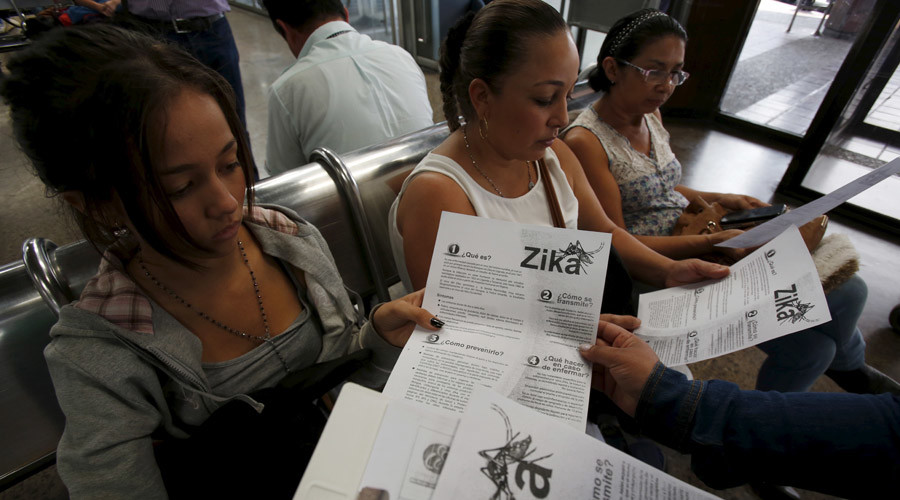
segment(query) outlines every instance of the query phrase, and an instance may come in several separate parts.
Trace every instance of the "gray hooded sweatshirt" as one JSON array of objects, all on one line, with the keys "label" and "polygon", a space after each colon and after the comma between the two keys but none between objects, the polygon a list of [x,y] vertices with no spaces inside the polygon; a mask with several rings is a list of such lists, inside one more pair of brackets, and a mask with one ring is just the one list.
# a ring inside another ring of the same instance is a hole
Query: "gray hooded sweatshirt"
[{"label": "gray hooded sweatshirt", "polygon": [[[202,347],[198,338],[152,303],[129,278],[127,286],[110,286],[109,274],[117,272],[105,261],[97,275],[88,284],[80,300],[61,309],[58,323],[50,330],[51,341],[44,352],[61,408],[66,416],[66,425],[57,449],[57,469],[72,498],[167,498],[166,492],[154,457],[152,440],[161,437],[188,438],[184,424],[199,425],[216,409],[232,399],[241,400],[261,411],[263,406],[245,394],[213,395],[201,364]],[[381,338],[353,306],[326,244],[318,230],[287,209],[268,210],[257,206],[243,220],[261,245],[263,252],[276,258],[306,283],[308,297],[320,320],[323,334],[317,362],[326,361],[366,347],[373,350],[373,358],[353,380],[371,387],[382,386],[401,351]],[[121,307],[123,295],[131,302],[128,310],[145,308],[144,323],[131,321],[109,299],[116,296]]]}]

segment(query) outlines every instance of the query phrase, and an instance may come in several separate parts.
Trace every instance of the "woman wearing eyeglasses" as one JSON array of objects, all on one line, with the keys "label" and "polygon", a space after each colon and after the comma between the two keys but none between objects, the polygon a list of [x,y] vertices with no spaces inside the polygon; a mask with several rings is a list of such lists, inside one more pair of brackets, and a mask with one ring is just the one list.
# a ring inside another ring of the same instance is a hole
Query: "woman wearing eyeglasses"
[{"label": "woman wearing eyeglasses", "polygon": [[[593,189],[610,219],[647,246],[671,258],[694,257],[719,250],[714,245],[737,235],[740,231],[730,230],[710,234],[671,236],[676,222],[688,204],[699,197],[708,203],[717,202],[728,210],[741,210],[767,205],[751,196],[696,191],[680,184],[681,168],[668,143],[669,135],[662,125],[659,108],[689,76],[683,69],[687,33],[677,21],[656,9],[643,9],[617,21],[606,37],[597,58],[597,67],[590,75],[590,86],[604,95],[578,116],[564,134],[564,140],[579,160]],[[865,364],[865,343],[856,325],[866,301],[867,289],[862,279],[855,276],[827,295],[832,322],[759,345],[769,356],[760,368],[756,389],[789,392],[805,392],[821,374],[825,373],[847,391],[861,393],[899,392],[898,383]],[[746,252],[740,248],[729,256],[739,259]]]},{"label": "woman wearing eyeglasses", "polygon": [[[610,220],[604,213],[574,156],[556,135],[568,124],[567,99],[575,83],[578,69],[578,55],[564,20],[554,8],[540,0],[495,0],[476,14],[468,13],[450,29],[441,49],[441,90],[450,136],[421,161],[405,181],[390,213],[391,241],[399,271],[407,288],[420,289],[426,282],[441,214],[446,211],[517,222],[607,232],[612,233],[612,243],[632,277],[657,286],[673,286],[726,276],[729,269],[696,259],[673,260],[650,250]],[[614,287],[607,286],[604,302],[630,302],[630,277],[618,275]],[[631,304],[616,304],[623,307],[603,307],[604,312],[627,314]]]},{"label": "woman wearing eyeglasses", "polygon": [[[696,191],[680,184],[681,166],[669,147],[669,134],[662,126],[659,108],[690,75],[683,70],[687,34],[678,22],[658,10],[644,9],[619,20],[608,33],[597,59],[597,66],[590,76],[590,87],[605,94],[574,121],[564,139],[579,159],[594,190],[611,219],[654,250],[672,258],[693,257],[718,250],[714,245],[741,233],[736,230],[700,235],[670,236],[677,220],[689,203],[700,197],[708,203],[717,202],[729,210],[741,210],[767,205],[758,199],[748,196]],[[734,258],[742,257],[745,251],[725,249]]]}]

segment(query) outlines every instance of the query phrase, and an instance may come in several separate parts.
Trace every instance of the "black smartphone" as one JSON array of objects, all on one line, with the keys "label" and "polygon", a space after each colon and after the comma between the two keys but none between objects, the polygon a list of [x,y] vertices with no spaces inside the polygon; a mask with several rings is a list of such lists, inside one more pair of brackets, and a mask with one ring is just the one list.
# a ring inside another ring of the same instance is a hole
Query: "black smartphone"
[{"label": "black smartphone", "polygon": [[722,217],[720,223],[722,228],[737,228],[766,221],[782,214],[787,210],[785,204],[775,204],[773,205],[729,213]]}]

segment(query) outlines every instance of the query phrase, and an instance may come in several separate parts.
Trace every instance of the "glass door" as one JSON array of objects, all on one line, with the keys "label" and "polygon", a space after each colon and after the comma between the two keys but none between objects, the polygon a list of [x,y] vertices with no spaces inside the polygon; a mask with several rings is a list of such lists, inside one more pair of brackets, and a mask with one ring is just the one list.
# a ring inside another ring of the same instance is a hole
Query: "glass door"
[{"label": "glass door", "polygon": [[373,39],[393,43],[397,43],[394,24],[393,2],[389,0],[345,0],[345,4],[348,8],[350,24],[358,31],[367,35]]},{"label": "glass door", "polygon": [[805,135],[833,80],[864,23],[869,17],[876,0],[760,0],[751,25],[720,105],[722,114],[795,136]]},{"label": "glass door", "polygon": [[[356,30],[369,36],[374,39],[393,43],[397,43],[395,20],[394,3],[390,0],[341,0],[347,8],[349,13],[349,22]],[[261,0],[229,0],[230,4],[262,14],[266,13]]]},{"label": "glass door", "polygon": [[[900,156],[900,19],[900,4],[892,0],[880,0],[872,11],[870,18],[860,29],[860,37],[848,52],[848,56],[834,78],[834,83],[823,97],[823,102],[778,188],[778,192],[805,200],[812,199],[837,188]],[[900,177],[892,176],[857,196],[840,208],[841,213],[880,227],[894,233],[900,233]]]},{"label": "glass door", "polygon": [[253,11],[264,14],[265,12],[261,0],[229,0],[230,4]]}]

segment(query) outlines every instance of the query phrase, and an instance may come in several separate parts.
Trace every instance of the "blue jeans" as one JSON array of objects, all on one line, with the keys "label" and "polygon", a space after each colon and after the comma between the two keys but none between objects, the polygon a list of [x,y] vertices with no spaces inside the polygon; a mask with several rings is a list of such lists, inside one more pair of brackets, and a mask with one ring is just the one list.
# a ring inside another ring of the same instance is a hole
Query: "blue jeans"
[{"label": "blue jeans", "polygon": [[167,32],[165,36],[169,40],[177,44],[195,57],[204,64],[217,72],[225,78],[231,86],[235,95],[236,108],[241,121],[246,128],[245,103],[239,64],[239,56],[230,26],[227,19],[223,17],[213,23],[210,30],[186,33]]},{"label": "blue jeans", "polygon": [[826,296],[832,320],[828,323],[769,341],[758,346],[769,355],[758,373],[756,389],[764,391],[773,390],[783,392],[805,392],[826,369],[843,370],[852,370],[860,368],[865,364],[865,344],[861,332],[856,326],[865,304],[867,296],[867,285],[857,274]]},{"label": "blue jeans", "polygon": [[684,376],[657,363],[641,394],[635,417],[643,432],[664,444],[684,453],[692,454],[691,468],[703,482],[714,488],[727,488],[754,481],[764,481],[819,491],[843,497],[862,498],[883,498],[896,494],[900,483],[900,396],[833,393],[793,393],[742,391],[734,384],[722,381],[687,381]]}]

